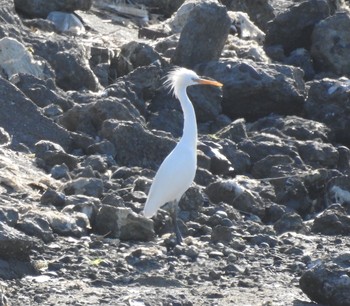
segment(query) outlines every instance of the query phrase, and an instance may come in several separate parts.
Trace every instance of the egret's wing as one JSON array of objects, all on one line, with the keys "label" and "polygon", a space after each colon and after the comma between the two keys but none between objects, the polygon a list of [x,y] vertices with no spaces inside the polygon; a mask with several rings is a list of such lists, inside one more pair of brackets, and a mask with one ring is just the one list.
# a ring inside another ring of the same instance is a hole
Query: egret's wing
[{"label": "egret's wing", "polygon": [[194,178],[196,169],[196,155],[190,150],[185,150],[182,148],[176,147],[163,162],[157,172],[152,184],[144,209],[144,215],[147,217],[151,217],[156,213],[158,209],[166,203],[171,201],[180,199],[183,194],[191,184]]}]

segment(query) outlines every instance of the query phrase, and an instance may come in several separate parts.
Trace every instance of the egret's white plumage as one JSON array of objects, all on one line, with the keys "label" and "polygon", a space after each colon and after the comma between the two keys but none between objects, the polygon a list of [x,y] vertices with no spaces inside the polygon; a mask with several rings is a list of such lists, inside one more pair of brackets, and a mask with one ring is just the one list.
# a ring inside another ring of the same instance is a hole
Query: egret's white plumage
[{"label": "egret's white plumage", "polygon": [[[173,92],[175,96],[180,101],[184,116],[184,125],[182,137],[176,146],[172,151],[165,159],[158,170],[156,174],[149,192],[147,200],[143,212],[145,217],[151,217],[156,214],[157,210],[162,206],[168,202],[173,202],[176,206],[182,196],[190,186],[195,176],[197,161],[197,156],[196,152],[197,144],[197,128],[195,112],[192,104],[186,93],[187,86],[203,84],[218,86],[222,86],[220,82],[202,79],[194,72],[185,68],[177,68],[170,72],[165,83]],[[181,235],[177,227],[176,220],[176,211],[175,209],[173,221],[178,241],[181,242]]]}]

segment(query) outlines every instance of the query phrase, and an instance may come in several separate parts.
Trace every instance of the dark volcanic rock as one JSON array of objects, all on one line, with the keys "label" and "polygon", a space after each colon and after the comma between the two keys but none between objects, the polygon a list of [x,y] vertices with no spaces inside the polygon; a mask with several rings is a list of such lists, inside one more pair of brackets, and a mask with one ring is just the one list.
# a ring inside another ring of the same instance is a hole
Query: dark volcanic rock
[{"label": "dark volcanic rock", "polygon": [[319,263],[305,272],[300,279],[299,282],[300,287],[305,294],[312,300],[322,304],[338,306],[348,306],[350,299],[350,280],[347,269],[349,262],[350,256],[347,252],[330,261]]},{"label": "dark volcanic rock", "polygon": [[311,52],[318,70],[325,72],[332,72],[340,76],[346,75],[350,77],[350,68],[348,64],[350,60],[350,12],[341,12],[343,13],[338,13],[322,21],[316,25],[312,34],[312,45]]},{"label": "dark volcanic rock", "polygon": [[347,107],[348,103],[347,102],[350,96],[349,85],[349,80],[347,78],[338,80],[325,78],[321,80],[312,81],[308,83],[309,86],[308,97],[305,104],[306,113],[308,118],[314,120],[324,123],[330,128],[335,135],[337,141],[344,144],[350,144],[350,136],[348,132],[350,127],[350,113]]},{"label": "dark volcanic rock", "polygon": [[175,65],[184,66],[192,69],[197,64],[213,60],[217,60],[220,56],[222,50],[228,35],[231,22],[227,14],[226,8],[224,6],[220,6],[213,2],[209,3],[202,2],[193,8],[190,14],[187,22],[182,30],[179,42],[172,60]]},{"label": "dark volcanic rock", "polygon": [[139,166],[151,168],[157,168],[166,156],[168,155],[175,145],[175,141],[168,137],[164,137],[158,136],[145,129],[141,124],[127,121],[106,120],[103,124],[101,132],[101,135],[112,142],[116,149],[116,160],[120,165],[133,166]]},{"label": "dark volcanic rock", "polygon": [[271,113],[275,113],[283,115],[297,115],[301,113],[304,100],[305,91],[302,71],[298,68],[290,66],[273,64],[256,63],[247,60],[243,61],[236,61],[228,60],[219,62],[212,62],[198,67],[199,72],[203,74],[214,78],[224,84],[223,91],[223,113],[232,118],[239,118],[243,117],[248,120],[255,120]]},{"label": "dark volcanic rock", "polygon": [[133,212],[128,208],[114,207],[106,204],[101,207],[98,213],[96,219],[96,228],[97,232],[103,235],[109,235],[112,237],[119,238],[122,240],[136,240],[147,241],[151,240],[154,236],[153,221],[149,219],[139,216]]},{"label": "dark volcanic rock", "polygon": [[142,66],[148,66],[154,62],[159,61],[159,63],[164,62],[161,56],[150,46],[144,43],[142,43],[133,41],[122,46],[121,50],[118,56],[117,65],[117,70],[118,76],[122,76],[127,74],[136,68]]},{"label": "dark volcanic rock", "polygon": [[1,222],[0,223],[0,257],[4,259],[14,259],[25,260],[29,259],[29,255],[32,250],[35,246],[37,247],[40,245],[38,241],[7,225]]},{"label": "dark volcanic rock", "polygon": [[307,228],[299,214],[293,213],[287,213],[282,216],[274,225],[274,229],[275,229],[277,234],[279,235],[285,232],[292,231],[298,232],[303,234],[307,233]]},{"label": "dark volcanic rock", "polygon": [[30,148],[33,148],[35,143],[42,139],[46,139],[58,143],[65,149],[69,149],[71,145],[71,139],[69,133],[60,127],[55,123],[41,114],[34,103],[23,95],[17,88],[7,81],[0,77],[0,92],[6,93],[6,96],[1,95],[0,102],[0,119],[1,125],[6,131],[12,135],[12,146],[17,147],[21,142]]},{"label": "dark volcanic rock", "polygon": [[315,24],[329,16],[330,13],[328,3],[324,0],[309,0],[297,4],[286,11],[276,16],[268,26],[265,42],[267,46],[272,45],[282,45],[286,54],[288,54],[292,51],[298,48],[304,48],[309,50],[311,46],[311,34]]},{"label": "dark volcanic rock", "polygon": [[40,0],[14,0],[15,6],[17,10],[21,12],[25,15],[31,17],[35,17],[46,18],[49,13],[53,11],[59,11],[72,12],[76,10],[89,10],[92,4],[92,0],[54,0],[50,1]]},{"label": "dark volcanic rock", "polygon": [[334,204],[328,208],[318,216],[315,219],[311,228],[313,232],[320,233],[328,235],[350,235],[350,218],[347,214],[346,210],[338,204]]}]

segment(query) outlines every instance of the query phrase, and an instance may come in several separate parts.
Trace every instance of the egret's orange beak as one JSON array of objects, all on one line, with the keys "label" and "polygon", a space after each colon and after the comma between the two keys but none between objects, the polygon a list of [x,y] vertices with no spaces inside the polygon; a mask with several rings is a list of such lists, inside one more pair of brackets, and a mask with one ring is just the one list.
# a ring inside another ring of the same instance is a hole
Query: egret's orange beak
[{"label": "egret's orange beak", "polygon": [[223,85],[222,83],[212,80],[203,79],[199,79],[198,82],[198,84],[207,85],[217,86],[218,87],[222,87]]}]

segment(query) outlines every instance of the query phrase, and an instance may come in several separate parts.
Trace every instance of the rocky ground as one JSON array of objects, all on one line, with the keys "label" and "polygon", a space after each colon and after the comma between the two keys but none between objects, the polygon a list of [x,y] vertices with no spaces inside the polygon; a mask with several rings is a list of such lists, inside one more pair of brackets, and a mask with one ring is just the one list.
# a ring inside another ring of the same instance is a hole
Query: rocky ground
[{"label": "rocky ground", "polygon": [[[350,126],[350,14],[349,1],[323,0],[289,1],[182,1],[88,1],[0,0],[0,296],[0,305],[242,305],[350,306],[350,139],[348,131]],[[198,168],[195,181],[180,202],[180,228],[185,238],[183,245],[176,245],[171,223],[166,207],[150,220],[141,214],[155,171],[181,135],[183,121],[180,105],[163,86],[165,74],[175,65],[193,69],[199,74],[223,82],[223,88],[190,88],[188,92],[196,111],[199,131]],[[49,14],[55,11],[75,12],[76,15]]]}]

